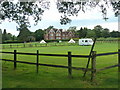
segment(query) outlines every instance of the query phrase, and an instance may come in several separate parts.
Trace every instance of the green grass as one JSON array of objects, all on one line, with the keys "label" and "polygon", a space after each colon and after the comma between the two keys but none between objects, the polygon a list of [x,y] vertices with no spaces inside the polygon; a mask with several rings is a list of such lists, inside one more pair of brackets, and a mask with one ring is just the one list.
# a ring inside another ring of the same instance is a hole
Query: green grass
[{"label": "green grass", "polygon": [[[3,71],[3,88],[117,88],[118,86],[118,78],[117,67],[99,72],[96,74],[96,78],[94,82],[90,82],[90,77],[91,73],[89,71],[84,79],[83,76],[82,78],[84,72],[79,70],[73,70],[73,77],[72,79],[68,78],[68,76],[67,69],[50,67],[44,66],[39,66],[39,72],[37,75],[36,70],[36,66],[27,64],[22,64],[18,63],[17,65],[17,69],[15,70],[13,70],[13,62],[7,62],[3,61],[2,63]],[[15,49],[19,52],[23,52],[36,53],[36,50],[39,50],[40,54],[41,53],[55,54],[67,54],[68,50],[72,52],[72,54],[83,55],[88,55],[90,51],[91,47],[92,46],[81,46],[75,45],[77,46],[58,46],[42,47],[22,48],[18,48],[4,49],[1,51],[12,51]],[[107,66],[117,64],[117,55],[111,55],[109,56],[105,56],[97,57],[97,69]],[[67,58],[65,57],[40,56],[39,59],[41,60],[38,62],[42,63],[60,65],[67,65]],[[117,43],[97,43],[95,47],[94,51],[98,51],[96,52],[99,53],[112,52],[117,51],[118,47]],[[72,58],[73,66],[80,67],[86,67],[87,61],[87,59],[85,58]],[[36,56],[18,55],[17,58],[18,56],[17,60],[23,61],[36,62]],[[2,58],[7,59],[13,59],[13,55],[8,54],[4,54],[3,53]]]}]

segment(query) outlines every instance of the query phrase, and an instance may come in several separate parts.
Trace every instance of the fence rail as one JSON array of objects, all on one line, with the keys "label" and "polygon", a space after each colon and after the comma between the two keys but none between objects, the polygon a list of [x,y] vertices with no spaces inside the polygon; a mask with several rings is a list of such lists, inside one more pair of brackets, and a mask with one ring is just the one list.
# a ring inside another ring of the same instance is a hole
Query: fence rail
[{"label": "fence rail", "polygon": [[[68,70],[68,76],[71,77],[72,77],[72,69],[85,71],[88,70],[86,71],[91,71],[91,80],[93,80],[95,76],[96,72],[97,72],[108,69],[115,67],[118,67],[118,72],[120,72],[120,50],[119,48],[118,52],[114,52],[104,53],[96,54],[96,51],[94,51],[93,50],[92,55],[72,55],[71,51],[70,53],[69,51],[68,54],[64,55],[66,54],[45,54],[39,53],[38,49],[37,52],[38,53],[27,53],[17,52],[17,50],[14,50],[14,52],[9,52],[1,51],[0,53],[10,54],[14,54],[14,60],[2,59],[0,59],[0,60],[14,62],[14,69],[16,69],[17,65],[17,63],[22,63],[36,65],[36,70],[37,74],[39,70],[38,70],[39,68],[37,67],[42,66],[56,67],[63,68],[67,68]],[[112,55],[114,54],[118,54],[118,64],[110,66],[105,67],[101,69],[96,69],[96,57],[101,56],[108,55]],[[67,57],[68,61],[68,65],[67,66],[59,65],[45,64],[39,63],[39,56],[54,56],[63,57]],[[72,66],[72,57],[87,58],[91,58],[91,68],[75,67]],[[20,55],[18,54],[27,55],[34,55],[38,58],[36,58],[36,63],[23,61],[18,61],[17,59],[17,55]]]},{"label": "fence rail", "polygon": [[[34,47],[42,47],[55,46],[69,46],[74,45],[74,46],[79,44],[75,43],[69,43],[65,42],[61,43],[49,43],[41,44],[38,42],[36,43],[25,43],[11,44],[13,43],[9,44],[1,44],[0,45],[2,45],[2,49],[13,48],[21,48]],[[120,42],[120,40],[97,40],[96,44],[97,43],[111,43],[116,42],[116,43]]]}]

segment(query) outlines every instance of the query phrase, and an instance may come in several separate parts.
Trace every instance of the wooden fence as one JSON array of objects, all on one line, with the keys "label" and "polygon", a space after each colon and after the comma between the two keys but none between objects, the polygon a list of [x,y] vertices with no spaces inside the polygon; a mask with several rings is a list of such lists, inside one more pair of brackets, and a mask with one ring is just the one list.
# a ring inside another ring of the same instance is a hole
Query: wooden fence
[{"label": "wooden fence", "polygon": [[[1,47],[2,49],[13,48],[21,48],[34,47],[42,47],[55,46],[71,46],[75,45],[73,46],[78,45],[78,41],[77,43],[71,43],[63,42],[61,43],[47,43],[43,44],[37,43],[22,43],[18,44],[20,43],[16,44],[0,44],[1,45],[3,46]],[[116,43],[120,42],[120,40],[97,40],[97,43]]]},{"label": "wooden fence", "polygon": [[[118,72],[120,72],[120,50],[119,48],[118,52],[114,52],[104,53],[97,54],[96,51],[92,51],[92,55],[91,56],[87,55],[72,55],[71,51],[70,53],[69,51],[67,55],[61,54],[45,54],[39,53],[38,49],[37,52],[38,53],[27,53],[17,52],[17,50],[14,50],[14,52],[0,52],[1,53],[10,54],[14,54],[14,60],[4,59],[0,59],[0,60],[13,62],[14,64],[14,71],[17,67],[17,63],[22,63],[36,65],[36,71],[38,74],[39,68],[39,66],[47,66],[52,67],[67,68],[68,70],[68,76],[71,77],[72,77],[72,69],[79,70],[87,71],[91,71],[91,81],[93,81],[95,77],[96,72],[97,72],[108,69],[115,67],[118,67]],[[96,57],[101,56],[109,55],[113,55],[114,54],[118,54],[118,64],[106,67],[100,69],[96,69]],[[45,64],[39,63],[39,57],[42,56],[53,56],[62,57],[66,57],[68,61],[68,65],[67,66],[59,65]],[[90,56],[91,60],[91,68],[87,68],[87,69],[83,67],[73,67],[72,64],[72,57],[85,58],[89,58]],[[36,63],[31,62],[19,61],[17,59],[17,55],[20,55],[18,54],[27,55],[33,55],[35,56],[36,54]]]}]

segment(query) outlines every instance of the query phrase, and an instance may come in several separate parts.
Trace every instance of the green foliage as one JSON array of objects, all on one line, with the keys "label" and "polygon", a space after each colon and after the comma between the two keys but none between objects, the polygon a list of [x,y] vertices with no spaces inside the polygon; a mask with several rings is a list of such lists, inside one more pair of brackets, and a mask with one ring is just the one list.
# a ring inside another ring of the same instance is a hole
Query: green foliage
[{"label": "green foliage", "polygon": [[110,36],[112,37],[116,37],[114,38],[119,37],[120,37],[120,32],[116,31],[112,31],[111,33],[110,31]]},{"label": "green foliage", "polygon": [[88,29],[87,32],[87,33],[86,37],[89,38],[95,38],[96,36],[95,32],[92,30]]},{"label": "green foliage", "polygon": [[11,33],[7,33],[6,29],[4,29],[2,36],[2,42],[5,42],[9,40],[12,40],[13,36]]},{"label": "green foliage", "polygon": [[106,28],[102,30],[101,35],[101,36],[105,38],[110,37],[110,34],[109,29]]},{"label": "green foliage", "polygon": [[21,24],[20,28],[17,29],[20,31],[20,32],[18,36],[18,40],[21,41],[27,41],[27,39],[30,35],[31,37],[31,33],[26,26],[22,25]]},{"label": "green foliage", "polygon": [[45,31],[41,29],[37,30],[34,32],[34,35],[36,39],[36,41],[40,41],[40,40],[44,39],[44,35]]},{"label": "green foliage", "polygon": [[44,2],[42,1],[38,1],[38,3],[34,2],[36,1],[32,2],[28,2],[30,1],[26,2],[28,1],[24,2],[19,1],[16,3],[14,3],[10,1],[6,1],[2,0],[4,1],[0,1],[0,11],[2,11],[2,13],[0,13],[0,19],[2,20],[9,19],[11,21],[15,21],[19,26],[23,24],[26,24],[28,27],[30,24],[29,20],[30,16],[34,18],[33,20],[35,23],[36,25],[40,19],[41,21],[41,17],[44,11],[45,10],[49,8],[49,1]]},{"label": "green foliage", "polygon": [[95,26],[93,30],[94,30],[96,37],[99,38],[101,37],[102,30],[103,30],[102,26],[98,25],[96,26]]}]

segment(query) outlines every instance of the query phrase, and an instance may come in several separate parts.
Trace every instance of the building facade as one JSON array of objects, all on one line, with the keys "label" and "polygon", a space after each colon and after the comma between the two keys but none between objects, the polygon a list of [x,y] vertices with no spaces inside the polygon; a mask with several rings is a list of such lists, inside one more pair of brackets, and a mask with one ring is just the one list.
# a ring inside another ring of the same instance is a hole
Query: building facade
[{"label": "building facade", "polygon": [[47,30],[45,31],[44,40],[57,40],[70,39],[74,37],[74,32],[70,31],[64,31],[61,29],[49,29],[51,30]]}]

